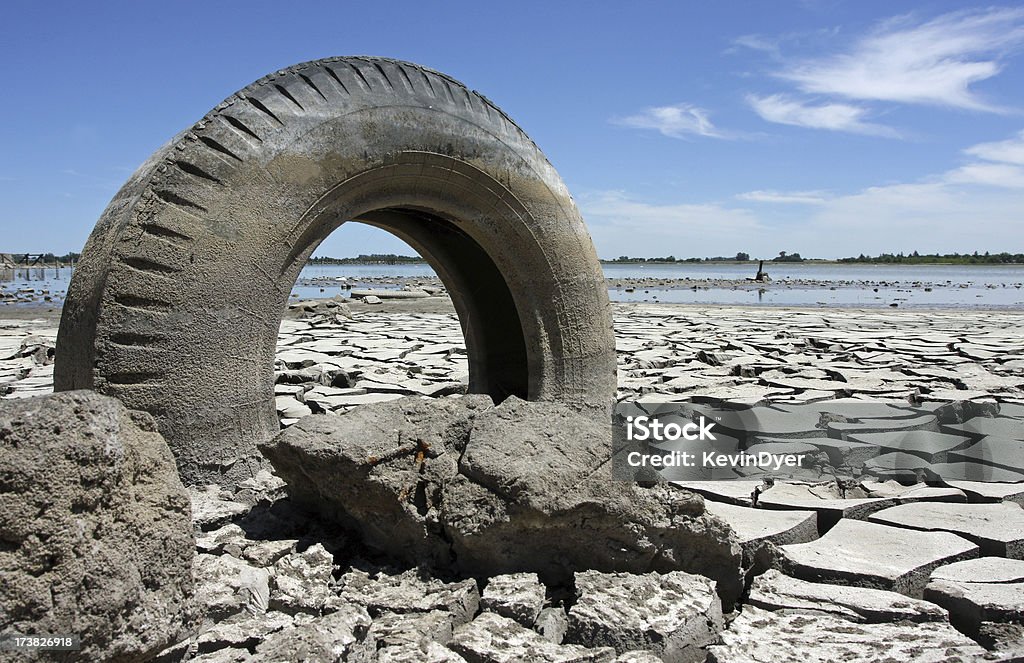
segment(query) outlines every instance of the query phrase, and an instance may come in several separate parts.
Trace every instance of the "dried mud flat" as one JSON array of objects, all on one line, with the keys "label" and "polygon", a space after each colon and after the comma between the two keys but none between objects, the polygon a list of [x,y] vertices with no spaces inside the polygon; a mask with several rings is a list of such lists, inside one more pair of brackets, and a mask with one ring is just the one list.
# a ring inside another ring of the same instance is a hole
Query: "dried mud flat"
[{"label": "dried mud flat", "polygon": [[[281,480],[268,472],[244,485],[191,488],[198,549],[196,576],[208,618],[200,637],[166,653],[167,660],[274,660],[273,655],[321,645],[350,660],[504,661],[785,660],[1011,660],[1024,655],[1024,508],[1024,485],[1014,473],[1024,448],[1024,313],[962,310],[906,311],[759,308],[626,304],[614,308],[619,367],[619,399],[694,401],[722,399],[783,409],[797,404],[862,400],[878,410],[844,428],[820,429],[816,420],[777,443],[808,445],[824,456],[874,461],[875,475],[846,483],[819,476],[800,481],[700,481],[684,485],[703,496],[709,512],[729,523],[736,533],[750,584],[739,611],[716,613],[713,587],[698,575],[577,573],[574,592],[544,585],[530,573],[473,580],[429,577],[375,557],[343,533],[291,508]],[[443,298],[348,307],[325,301],[296,304],[281,326],[276,365],[276,404],[284,427],[314,412],[341,415],[358,406],[412,396],[458,398],[465,390],[469,371],[459,323]],[[6,399],[26,397],[50,391],[56,319],[0,319],[0,387]],[[977,463],[1000,471],[1002,482],[950,480],[908,485],[889,480],[893,453],[909,454],[924,464]],[[895,451],[884,434],[925,430],[946,447]]]}]

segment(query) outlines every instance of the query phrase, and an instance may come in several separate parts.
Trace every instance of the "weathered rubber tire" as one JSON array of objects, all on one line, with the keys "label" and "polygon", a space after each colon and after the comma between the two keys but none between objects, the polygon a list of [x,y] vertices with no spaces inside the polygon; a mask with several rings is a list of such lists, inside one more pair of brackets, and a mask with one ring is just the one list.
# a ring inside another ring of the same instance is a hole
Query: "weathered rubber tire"
[{"label": "weathered rubber tire", "polygon": [[345,220],[360,220],[385,228],[409,242],[432,264],[452,294],[467,342],[472,391],[586,405],[610,405],[615,386],[614,344],[606,287],[593,245],[566,187],[542,153],[513,122],[485,98],[444,75],[410,63],[370,57],[345,57],[308,62],[274,73],[239,91],[157,152],[135,172],[106,209],[88,241],[71,283],[61,319],[54,379],[56,390],[91,388],[119,397],[128,407],[152,412],[175,454],[183,480],[189,484],[247,476],[260,464],[255,446],[279,431],[273,404],[273,362],[278,328],[291,286],[314,248]]}]

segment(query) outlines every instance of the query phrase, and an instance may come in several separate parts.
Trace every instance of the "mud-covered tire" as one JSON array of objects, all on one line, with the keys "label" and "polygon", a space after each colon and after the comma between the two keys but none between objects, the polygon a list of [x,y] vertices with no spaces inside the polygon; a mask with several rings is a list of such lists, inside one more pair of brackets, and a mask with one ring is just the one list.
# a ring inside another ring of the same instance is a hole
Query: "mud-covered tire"
[{"label": "mud-covered tire", "polygon": [[490,101],[443,74],[409,63],[370,57],[344,57],[304,63],[272,74],[236,93],[153,155],[118,192],[91,234],[71,283],[59,328],[55,389],[91,388],[117,396],[129,407],[155,414],[187,484],[247,476],[260,464],[255,446],[279,431],[273,403],[273,361],[281,314],[300,269],[319,243],[345,220],[360,220],[385,228],[410,243],[432,264],[452,294],[470,352],[470,391],[607,407],[615,388],[615,356],[607,291],[591,239],[562,180],[532,141]]}]

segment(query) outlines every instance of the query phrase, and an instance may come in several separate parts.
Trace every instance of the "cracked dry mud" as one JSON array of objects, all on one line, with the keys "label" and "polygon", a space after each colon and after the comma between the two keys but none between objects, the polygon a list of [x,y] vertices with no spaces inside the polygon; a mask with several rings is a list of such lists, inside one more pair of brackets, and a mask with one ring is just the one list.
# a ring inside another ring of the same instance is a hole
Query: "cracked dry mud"
[{"label": "cracked dry mud", "polygon": [[[702,494],[707,513],[730,524],[750,587],[737,611],[716,617],[714,583],[683,571],[620,573],[587,570],[568,580],[508,568],[503,574],[446,575],[382,553],[330,519],[305,511],[271,471],[240,485],[190,488],[197,539],[197,592],[208,613],[200,634],[164,653],[164,660],[228,661],[285,660],[300,652],[309,660],[426,661],[865,660],[1011,660],[1024,654],[1024,573],[1020,568],[1024,482],[1014,464],[1024,439],[1024,353],[1018,332],[1024,316],[1014,312],[796,310],[627,305],[615,307],[620,399],[705,400],[720,398],[778,408],[839,398],[869,401],[863,417],[806,432],[783,418],[763,417],[762,445],[809,445],[833,461],[857,463],[873,470],[856,481],[702,481],[676,486],[681,495]],[[466,384],[466,355],[457,320],[449,312],[398,307],[390,303],[346,317],[326,304],[282,323],[277,356],[277,408],[285,429],[309,413],[344,414],[362,405],[419,396],[459,401]],[[22,321],[0,321],[0,386],[8,399],[49,392],[54,331],[51,324]],[[1000,483],[955,479],[908,485],[899,481],[897,452],[931,468],[984,466]]]}]

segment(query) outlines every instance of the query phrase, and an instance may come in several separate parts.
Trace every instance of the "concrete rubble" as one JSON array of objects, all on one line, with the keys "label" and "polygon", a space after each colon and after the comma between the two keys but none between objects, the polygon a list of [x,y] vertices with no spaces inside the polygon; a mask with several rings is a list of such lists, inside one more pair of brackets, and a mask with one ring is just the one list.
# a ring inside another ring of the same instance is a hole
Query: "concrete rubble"
[{"label": "concrete rubble", "polygon": [[0,403],[0,633],[80,634],[79,660],[142,661],[197,630],[197,604],[192,579],[192,567],[196,554],[190,527],[189,497],[177,474],[171,452],[148,415],[127,410],[115,399],[90,392],[77,391]]}]

